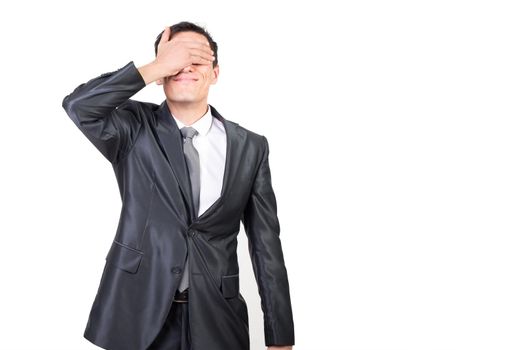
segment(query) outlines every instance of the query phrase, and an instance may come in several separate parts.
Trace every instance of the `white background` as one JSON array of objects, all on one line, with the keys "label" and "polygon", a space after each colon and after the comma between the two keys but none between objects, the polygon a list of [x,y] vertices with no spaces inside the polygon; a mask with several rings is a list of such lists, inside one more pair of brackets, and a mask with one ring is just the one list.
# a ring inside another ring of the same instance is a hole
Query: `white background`
[{"label": "white background", "polygon": [[[97,349],[82,336],[118,220],[120,200],[112,167],[78,130],[61,107],[62,98],[81,83],[133,61],[139,66],[154,59],[153,41],[164,27],[186,19],[207,27],[219,45],[220,77],[208,100],[227,118],[268,137],[274,190],[277,197],[282,240],[292,296],[297,350],[335,350],[524,349],[524,229],[523,8],[520,1],[266,1],[262,2],[180,1],[24,1],[0,5],[1,65],[1,249],[0,349]],[[241,290],[249,305],[252,350],[264,349],[262,313],[243,230],[239,235]],[[135,95],[134,99],[159,103],[164,99],[162,88],[152,83]]]}]

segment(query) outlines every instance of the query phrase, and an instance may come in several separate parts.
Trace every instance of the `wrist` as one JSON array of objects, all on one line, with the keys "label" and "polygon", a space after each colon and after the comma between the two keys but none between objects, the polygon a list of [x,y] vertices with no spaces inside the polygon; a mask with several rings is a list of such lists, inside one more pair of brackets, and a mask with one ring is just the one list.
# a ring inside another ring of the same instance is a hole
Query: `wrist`
[{"label": "wrist", "polygon": [[147,64],[138,67],[138,70],[147,86],[150,83],[159,79],[161,79],[166,75],[163,71],[160,65],[155,60]]}]

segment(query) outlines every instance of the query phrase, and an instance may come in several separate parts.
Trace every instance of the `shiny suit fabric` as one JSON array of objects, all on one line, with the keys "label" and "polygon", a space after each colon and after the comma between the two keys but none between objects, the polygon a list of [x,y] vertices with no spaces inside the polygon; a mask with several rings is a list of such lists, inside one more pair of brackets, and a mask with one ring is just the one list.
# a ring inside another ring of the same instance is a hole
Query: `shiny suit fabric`
[{"label": "shiny suit fabric", "polygon": [[165,101],[160,105],[132,100],[132,96],[146,85],[132,60],[116,71],[105,73],[80,85],[63,99],[63,108],[78,128],[112,165],[118,183],[122,204],[119,222],[113,241],[108,251],[98,290],[92,305],[84,335],[92,343],[109,350],[145,350],[152,343],[164,324],[180,281],[187,255],[189,267],[189,320],[193,350],[249,350],[249,326],[247,305],[239,290],[240,277],[237,256],[237,236],[242,222],[247,235],[249,251],[264,314],[265,345],[294,345],[294,328],[287,272],[282,251],[276,201],[272,186],[268,159],[269,146],[266,138],[222,117],[214,107],[210,105],[212,116],[224,122],[227,138],[227,151],[222,193],[218,200],[198,217],[193,217],[190,180],[183,152],[182,137]]}]

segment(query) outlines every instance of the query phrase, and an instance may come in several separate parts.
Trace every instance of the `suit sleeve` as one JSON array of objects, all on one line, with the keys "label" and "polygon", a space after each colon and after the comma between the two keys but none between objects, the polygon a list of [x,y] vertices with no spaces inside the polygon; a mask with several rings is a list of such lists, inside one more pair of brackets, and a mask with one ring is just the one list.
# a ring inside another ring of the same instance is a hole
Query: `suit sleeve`
[{"label": "suit sleeve", "polygon": [[68,115],[79,129],[89,140],[111,163],[116,164],[124,157],[131,148],[141,126],[138,102],[129,99],[146,85],[145,82],[132,61],[114,72],[105,73],[80,85],[71,93],[63,99],[62,105]]},{"label": "suit sleeve", "polygon": [[262,159],[255,178],[250,196],[245,209],[242,221],[247,235],[249,251],[261,301],[261,305],[264,315],[265,346],[278,345],[294,345],[294,327],[288,279],[280,238],[280,228],[277,213],[277,205],[275,195],[272,187],[269,160],[269,147],[266,137],[262,136],[264,149]]}]

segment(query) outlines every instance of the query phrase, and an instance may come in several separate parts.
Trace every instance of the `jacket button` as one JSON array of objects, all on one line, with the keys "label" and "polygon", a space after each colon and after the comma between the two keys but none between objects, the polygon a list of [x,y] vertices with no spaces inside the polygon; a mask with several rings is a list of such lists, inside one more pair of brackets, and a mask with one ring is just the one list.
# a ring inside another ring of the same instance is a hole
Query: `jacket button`
[{"label": "jacket button", "polygon": [[190,230],[189,233],[190,236],[193,237],[194,237],[196,233],[195,232],[194,230]]},{"label": "jacket button", "polygon": [[173,267],[171,270],[172,273],[180,274],[182,270],[182,269],[178,267]]}]

